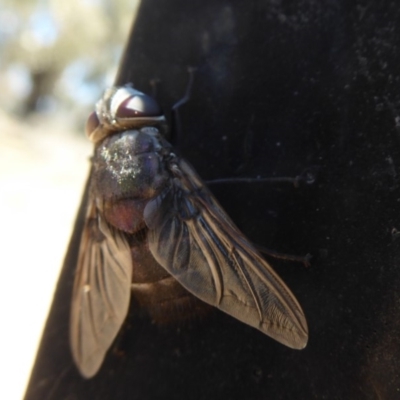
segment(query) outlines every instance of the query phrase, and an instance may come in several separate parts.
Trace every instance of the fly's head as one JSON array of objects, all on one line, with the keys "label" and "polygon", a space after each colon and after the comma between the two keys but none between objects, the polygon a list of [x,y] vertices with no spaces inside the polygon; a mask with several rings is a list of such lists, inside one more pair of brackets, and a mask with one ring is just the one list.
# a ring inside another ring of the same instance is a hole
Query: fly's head
[{"label": "fly's head", "polygon": [[86,124],[86,134],[92,142],[98,143],[106,137],[120,131],[131,129],[136,129],[148,126],[156,126],[164,130],[166,129],[166,119],[160,107],[153,98],[135,89],[129,85],[117,87],[112,87],[106,90],[101,99],[97,102],[95,111],[91,113]]}]

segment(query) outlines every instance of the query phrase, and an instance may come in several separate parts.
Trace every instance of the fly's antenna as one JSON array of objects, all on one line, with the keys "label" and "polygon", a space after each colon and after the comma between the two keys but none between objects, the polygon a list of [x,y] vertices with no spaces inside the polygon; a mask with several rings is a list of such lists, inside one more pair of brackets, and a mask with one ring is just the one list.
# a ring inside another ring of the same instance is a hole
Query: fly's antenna
[{"label": "fly's antenna", "polygon": [[180,143],[182,138],[182,134],[181,123],[179,113],[179,108],[186,104],[190,100],[194,79],[194,74],[197,68],[193,67],[188,67],[189,79],[186,88],[184,96],[179,100],[172,106],[172,110],[171,133],[171,142],[176,145]]}]

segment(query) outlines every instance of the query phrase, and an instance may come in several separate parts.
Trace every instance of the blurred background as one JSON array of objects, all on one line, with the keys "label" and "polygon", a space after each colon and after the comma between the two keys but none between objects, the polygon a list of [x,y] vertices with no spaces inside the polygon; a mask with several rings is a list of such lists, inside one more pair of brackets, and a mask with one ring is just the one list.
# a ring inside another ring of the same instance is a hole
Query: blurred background
[{"label": "blurred background", "polygon": [[92,146],[84,135],[84,124],[96,101],[105,87],[113,82],[121,54],[139,4],[140,0],[122,0],[111,3],[105,0],[71,0],[67,2],[39,0],[4,1],[0,2],[0,238],[2,258],[0,286],[0,310],[2,317],[2,328],[0,334],[0,373],[3,378],[0,387],[0,399],[20,399],[24,392],[50,305],[87,174]]}]

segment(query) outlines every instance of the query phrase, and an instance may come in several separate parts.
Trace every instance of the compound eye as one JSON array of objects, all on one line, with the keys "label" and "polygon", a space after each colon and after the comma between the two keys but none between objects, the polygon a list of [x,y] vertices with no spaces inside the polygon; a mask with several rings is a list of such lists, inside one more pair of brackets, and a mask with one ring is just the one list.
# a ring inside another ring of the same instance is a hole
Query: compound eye
[{"label": "compound eye", "polygon": [[163,115],[161,109],[157,103],[153,98],[149,96],[144,94],[130,96],[120,104],[117,110],[116,115],[117,118],[126,118],[149,117],[153,117]]},{"label": "compound eye", "polygon": [[87,120],[85,128],[86,134],[89,137],[100,124],[100,122],[96,112],[94,110],[89,116]]}]

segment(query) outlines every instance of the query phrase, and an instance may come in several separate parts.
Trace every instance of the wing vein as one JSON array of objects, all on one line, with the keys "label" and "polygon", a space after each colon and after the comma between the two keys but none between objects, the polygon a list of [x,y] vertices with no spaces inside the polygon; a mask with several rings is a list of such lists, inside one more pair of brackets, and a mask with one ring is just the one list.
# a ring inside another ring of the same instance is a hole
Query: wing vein
[{"label": "wing vein", "polygon": [[222,287],[222,281],[221,272],[218,267],[215,261],[215,256],[214,258],[213,253],[210,249],[210,245],[204,241],[204,236],[203,238],[200,231],[199,233],[199,228],[196,223],[192,220],[188,220],[186,223],[193,235],[196,242],[203,251],[205,256],[208,263],[208,266],[211,271],[214,282],[214,284],[216,291],[216,303],[217,305],[221,303],[223,290]]},{"label": "wing vein", "polygon": [[236,251],[234,248],[232,252],[232,257],[236,264],[243,278],[246,283],[251,294],[253,298],[259,314],[260,320],[261,323],[263,320],[263,316],[261,307],[261,303],[257,295],[253,285],[251,284],[249,275],[248,274],[242,264],[242,259],[237,257]]}]

